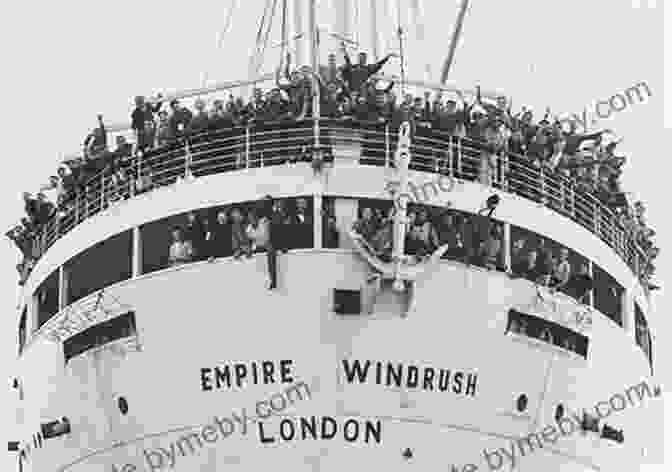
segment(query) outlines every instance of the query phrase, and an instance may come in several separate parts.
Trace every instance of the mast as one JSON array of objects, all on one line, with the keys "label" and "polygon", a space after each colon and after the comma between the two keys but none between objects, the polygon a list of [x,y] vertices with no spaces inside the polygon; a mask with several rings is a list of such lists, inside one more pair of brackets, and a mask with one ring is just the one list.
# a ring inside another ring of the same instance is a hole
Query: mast
[{"label": "mast", "polygon": [[405,58],[403,40],[403,30],[401,20],[401,0],[397,0],[397,33],[399,41],[400,67],[401,82],[400,87],[402,101],[405,95],[406,80],[405,67]]},{"label": "mast", "polygon": [[333,3],[334,7],[335,25],[335,30],[336,34],[341,36],[348,41],[353,41],[351,26],[352,13],[351,0],[334,0]]},{"label": "mast", "polygon": [[[404,285],[401,275],[402,263],[404,259],[405,249],[405,240],[407,228],[407,199],[404,199],[396,210],[393,225],[393,260],[395,265],[394,272],[395,273],[393,287],[397,291],[403,291]],[[399,129],[398,146],[395,158],[395,165],[399,182],[399,192],[403,193],[408,186],[408,167],[411,160],[410,148],[411,142],[411,126],[405,111],[403,121]],[[400,86],[402,100],[404,96],[406,84],[405,62],[403,43],[403,32],[401,20],[401,0],[397,0],[397,33],[399,38],[401,82]]]},{"label": "mast", "polygon": [[[407,219],[407,206],[408,200],[405,198],[397,198],[399,204],[396,209],[393,224],[393,260],[395,265],[394,274],[395,272],[393,288],[397,291],[402,291],[404,287],[401,277],[401,268],[404,257],[405,249],[405,242]],[[411,138],[410,140],[411,128],[409,121],[404,121],[399,129],[398,148],[395,157],[395,162],[399,184],[398,193],[403,194],[408,187],[408,166],[411,159],[410,150]]]},{"label": "mast", "polygon": [[454,57],[457,45],[461,32],[467,8],[468,8],[469,0],[462,0],[458,17],[455,27],[454,33],[451,40],[448,57],[444,63],[441,74],[441,78],[440,82],[443,84],[446,82]]},{"label": "mast", "polygon": [[379,38],[377,20],[377,7],[376,9],[377,0],[370,0],[371,32],[371,49],[372,57],[374,62],[378,62],[380,56],[379,51]]},{"label": "mast", "polygon": [[287,20],[288,4],[287,0],[282,0],[282,4],[281,33],[281,42],[280,63],[281,65],[285,63],[286,57],[286,51],[289,45],[289,29],[287,24]]},{"label": "mast", "polygon": [[319,72],[319,33],[317,25],[317,17],[316,6],[317,0],[308,0],[309,11],[308,12],[308,21],[310,48],[310,64],[313,71]]}]

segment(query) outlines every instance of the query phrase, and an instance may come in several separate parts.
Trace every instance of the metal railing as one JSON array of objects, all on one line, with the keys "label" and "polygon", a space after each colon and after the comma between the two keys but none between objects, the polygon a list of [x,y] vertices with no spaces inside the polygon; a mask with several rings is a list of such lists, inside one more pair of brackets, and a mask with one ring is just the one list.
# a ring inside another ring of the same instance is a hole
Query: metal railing
[{"label": "metal railing", "polygon": [[[389,124],[322,119],[319,128],[310,120],[263,124],[219,130],[190,137],[187,144],[183,141],[152,149],[142,157],[128,158],[121,163],[129,178],[121,179],[104,170],[89,179],[83,189],[66,203],[61,212],[46,224],[38,240],[41,255],[57,240],[80,223],[121,200],[134,197],[141,190],[137,184],[139,176],[151,178],[151,189],[174,184],[181,180],[237,170],[279,165],[300,159],[318,142],[338,156],[347,147],[362,165],[391,166],[398,134]],[[441,174],[467,181],[475,181],[529,199],[549,208],[583,226],[608,244],[637,275],[643,253],[632,237],[619,222],[616,214],[591,193],[578,188],[573,180],[559,173],[535,166],[525,157],[509,153],[492,154],[484,142],[450,135],[439,130],[417,128],[411,148],[412,159],[408,169]]]}]

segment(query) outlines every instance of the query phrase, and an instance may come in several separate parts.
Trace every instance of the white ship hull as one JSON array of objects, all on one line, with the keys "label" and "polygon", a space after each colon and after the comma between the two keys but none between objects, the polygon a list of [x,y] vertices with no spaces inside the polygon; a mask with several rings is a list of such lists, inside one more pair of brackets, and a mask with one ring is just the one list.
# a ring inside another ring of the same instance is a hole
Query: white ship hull
[{"label": "white ship hull", "polygon": [[[530,282],[452,262],[442,262],[431,276],[416,283],[416,311],[403,319],[394,294],[383,294],[372,315],[341,316],[331,312],[333,287],[359,289],[368,273],[365,264],[349,252],[336,250],[317,253],[299,252],[279,257],[279,291],[267,292],[261,284],[267,267],[263,255],[244,261],[204,262],[147,275],[115,286],[107,292],[135,310],[138,336],[81,354],[64,364],[61,344],[38,341],[26,352],[24,384],[31,407],[23,412],[25,426],[68,412],[74,435],[49,439],[29,452],[23,470],[107,471],[113,470],[256,471],[274,467],[290,470],[322,471],[357,470],[374,464],[388,470],[449,470],[469,464],[488,471],[486,451],[511,450],[515,440],[553,425],[556,406],[562,403],[568,412],[589,409],[649,377],[648,361],[619,326],[600,314],[592,317],[590,361],[543,343],[506,333],[508,309],[527,306],[546,317],[553,314],[534,302],[538,293]],[[625,431],[627,441],[622,445],[577,432],[534,451],[516,449],[516,470],[633,470],[645,445],[648,418],[646,400],[636,403],[604,420]],[[276,412],[260,423],[251,419],[246,427],[231,415],[254,417],[272,412],[271,401]],[[371,364],[364,380],[352,370],[354,361]],[[525,412],[516,411],[516,402],[521,393],[529,398]],[[402,374],[401,387],[389,377],[388,365]],[[119,413],[118,398],[124,396],[130,409],[126,415]],[[510,470],[510,459],[502,455],[502,470]],[[235,426],[218,430],[216,419]],[[315,421],[315,432],[305,426]],[[499,459],[489,456],[494,467]]]}]

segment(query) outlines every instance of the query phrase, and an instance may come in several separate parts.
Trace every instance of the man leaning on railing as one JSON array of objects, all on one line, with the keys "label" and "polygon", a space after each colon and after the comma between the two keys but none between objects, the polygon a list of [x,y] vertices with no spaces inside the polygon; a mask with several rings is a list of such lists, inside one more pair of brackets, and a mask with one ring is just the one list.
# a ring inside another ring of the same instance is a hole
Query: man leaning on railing
[{"label": "man leaning on railing", "polygon": [[[619,141],[604,144],[604,136],[609,130],[580,135],[572,122],[566,130],[557,117],[551,122],[548,108],[542,120],[535,122],[532,110],[525,107],[515,115],[511,112],[511,101],[500,97],[495,104],[482,100],[478,86],[475,100],[469,105],[461,92],[457,92],[462,107],[453,99],[444,100],[440,92],[433,100],[429,92],[422,98],[409,94],[398,104],[390,83],[383,91],[371,77],[394,55],[390,54],[376,64],[366,64],[366,54],[360,54],[358,64],[352,64],[344,49],[344,65],[339,69],[332,53],[327,67],[320,68],[320,91],[322,116],[386,123],[391,126],[402,117],[410,115],[416,125],[429,126],[450,136],[469,136],[472,141],[467,146],[482,152],[475,165],[471,156],[463,152],[453,164],[462,162],[464,177],[474,180],[479,176],[486,185],[505,185],[508,190],[540,201],[566,213],[578,221],[578,205],[584,200],[598,203],[609,210],[598,210],[614,228],[617,220],[625,230],[631,225],[639,229],[631,234],[642,249],[640,269],[642,278],[650,276],[653,269],[651,261],[657,254],[652,242],[653,234],[642,222],[633,222],[634,214],[612,212],[626,205],[618,181],[625,158],[615,155],[614,150]],[[150,101],[137,96],[131,118],[138,150],[145,152],[193,134],[244,125],[252,127],[267,122],[309,116],[312,107],[313,79],[307,72],[291,71],[289,55],[278,74],[275,90],[265,97],[261,89],[255,89],[253,98],[248,104],[240,97],[230,96],[226,106],[219,100],[214,101],[212,109],[206,113],[203,99],[196,100],[197,116],[175,100],[171,101],[171,113],[161,112],[161,95]],[[86,187],[90,180],[109,165],[113,168],[128,155],[125,149],[111,154],[107,150],[107,131],[99,114],[98,125],[85,139],[83,159],[68,161],[70,171],[59,175],[50,185],[59,187],[58,214],[74,209],[77,216],[75,224],[88,216],[89,199],[97,199],[95,186]],[[147,184],[152,172],[151,166],[130,166],[122,164],[121,168],[136,180],[131,184],[137,194],[151,186]],[[35,226],[35,245],[43,249],[44,213],[27,207],[30,223]],[[580,215],[593,230],[593,202],[589,213]],[[592,147],[581,149],[583,143],[593,143]],[[159,116],[158,130],[154,122],[157,112]],[[488,159],[498,155],[494,166]],[[66,188],[61,199],[61,187]]]},{"label": "man leaning on railing", "polygon": [[94,128],[85,140],[83,146],[85,159],[98,157],[102,153],[107,150],[107,133],[103,121],[102,115],[97,115],[98,123],[98,127]]},{"label": "man leaning on railing", "polygon": [[365,85],[369,78],[378,72],[392,57],[396,57],[396,54],[390,53],[381,60],[373,64],[367,64],[367,54],[361,51],[358,55],[358,63],[353,65],[347,52],[347,49],[343,41],[341,48],[344,58],[345,64],[340,71],[347,87],[347,93],[357,92],[361,92],[361,88]]}]

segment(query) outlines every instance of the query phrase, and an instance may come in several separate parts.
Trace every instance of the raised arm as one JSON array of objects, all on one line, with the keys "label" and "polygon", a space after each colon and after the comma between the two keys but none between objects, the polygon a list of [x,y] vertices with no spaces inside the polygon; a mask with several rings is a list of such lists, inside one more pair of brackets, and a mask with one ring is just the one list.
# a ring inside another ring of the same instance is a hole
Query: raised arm
[{"label": "raised arm", "polygon": [[103,120],[103,116],[99,114],[97,117],[98,119],[99,127],[101,131],[103,136],[106,136],[106,131],[105,126]]},{"label": "raised arm", "polygon": [[390,53],[382,59],[376,63],[367,66],[370,75],[376,74],[389,60],[390,58],[394,56],[394,54]]},{"label": "raised arm", "polygon": [[[285,59],[284,70],[281,64],[278,68],[277,67],[275,81],[276,79],[276,86],[282,90],[286,90],[291,87],[290,70],[291,58],[291,54],[287,52]],[[283,78],[287,83],[280,83]]]},{"label": "raised arm", "polygon": [[351,61],[346,48],[345,42],[341,42],[341,50],[343,54],[344,58],[345,66],[348,68],[352,67]]}]

